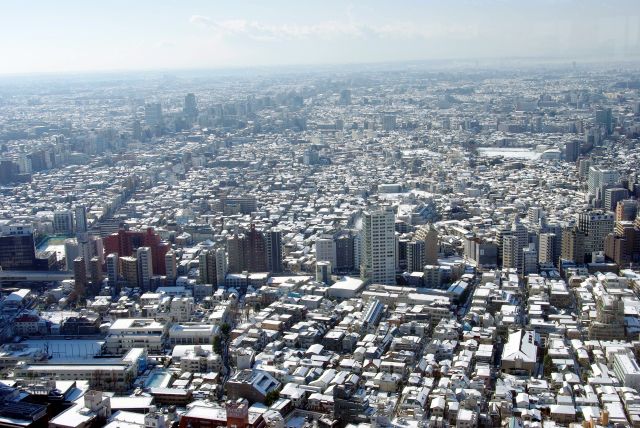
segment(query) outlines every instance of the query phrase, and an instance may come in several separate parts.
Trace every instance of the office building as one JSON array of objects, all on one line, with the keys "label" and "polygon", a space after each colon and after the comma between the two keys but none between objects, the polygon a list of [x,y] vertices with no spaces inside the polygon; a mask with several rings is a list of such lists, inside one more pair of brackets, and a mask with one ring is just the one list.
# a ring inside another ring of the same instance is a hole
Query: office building
[{"label": "office building", "polygon": [[145,105],[145,121],[147,126],[154,127],[159,126],[163,124],[162,108],[160,103],[149,103]]},{"label": "office building", "polygon": [[607,135],[611,134],[613,130],[613,123],[612,108],[597,108],[595,112],[595,124],[603,129]]},{"label": "office building", "polygon": [[222,198],[223,213],[226,215],[241,214],[250,214],[253,212],[257,211],[257,201],[255,196],[226,196]]},{"label": "office building", "polygon": [[363,213],[362,242],[363,253],[361,268],[361,279],[374,283],[391,285],[395,285],[396,263],[395,215],[392,207],[386,207],[372,211],[367,211]]},{"label": "office building", "polygon": [[336,245],[332,235],[326,234],[327,235],[322,235],[317,239],[315,244],[316,252],[316,260],[321,262],[325,261],[330,263],[332,267],[336,265]]},{"label": "office building", "polygon": [[191,120],[195,120],[198,115],[198,111],[196,98],[193,93],[188,93],[185,97],[184,105],[183,110],[184,115],[188,117]]},{"label": "office building", "polygon": [[617,183],[619,179],[619,175],[617,171],[611,169],[607,169],[596,166],[590,166],[588,174],[588,190],[589,194],[597,199],[603,199],[602,189],[607,186],[613,185]]},{"label": "office building", "polygon": [[382,126],[384,131],[394,131],[396,128],[396,116],[391,114],[384,114],[382,118]]},{"label": "office building", "polygon": [[620,187],[610,188],[604,189],[604,193],[603,208],[606,211],[616,211],[618,202],[625,200],[629,197],[629,193],[628,189]]},{"label": "office building", "polygon": [[346,106],[351,104],[351,90],[347,89],[343,89],[340,93],[340,98],[339,103]]},{"label": "office building", "polygon": [[579,213],[578,218],[578,228],[586,235],[585,244],[585,253],[590,254],[597,251],[604,251],[604,241],[606,236],[614,230],[614,214],[611,212],[599,210],[590,210]]},{"label": "office building", "polygon": [[32,231],[29,226],[13,225],[0,231],[0,267],[4,270],[25,270],[34,269],[36,258],[34,242]]},{"label": "office building", "polygon": [[339,273],[349,273],[354,271],[358,265],[355,262],[355,243],[353,234],[349,231],[341,231],[335,238],[335,245],[336,251],[335,264],[333,267],[334,272]]},{"label": "office building", "polygon": [[581,144],[579,140],[573,140],[565,143],[564,147],[564,151],[563,153],[565,161],[570,162],[576,162],[580,154]]}]

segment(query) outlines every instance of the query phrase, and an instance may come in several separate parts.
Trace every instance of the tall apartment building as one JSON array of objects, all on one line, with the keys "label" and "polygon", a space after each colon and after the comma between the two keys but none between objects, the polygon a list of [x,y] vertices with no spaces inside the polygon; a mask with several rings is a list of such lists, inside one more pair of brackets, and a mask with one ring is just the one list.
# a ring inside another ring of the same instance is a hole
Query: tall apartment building
[{"label": "tall apartment building", "polygon": [[633,199],[626,199],[618,202],[615,212],[615,221],[634,221],[637,216],[638,212],[638,201]]},{"label": "tall apartment building", "polygon": [[[432,223],[428,225],[417,228],[414,234],[414,239],[424,241],[425,244],[424,249],[424,264],[434,265],[438,265],[438,256],[439,250],[438,233]],[[418,269],[422,271],[422,268]]]},{"label": "tall apartment building", "polygon": [[215,249],[206,249],[202,250],[199,256],[199,275],[198,282],[204,284],[211,284],[215,286],[219,285],[218,279],[219,277],[218,273],[217,252]]},{"label": "tall apartment building", "polygon": [[502,264],[503,268],[512,269],[519,268],[518,255],[518,240],[517,236],[513,235],[509,235],[504,237],[503,236],[502,245]]},{"label": "tall apartment building", "polygon": [[119,254],[113,253],[107,255],[106,260],[106,270],[108,282],[110,287],[116,287],[120,276],[120,263],[118,255]]},{"label": "tall apartment building", "polygon": [[129,287],[139,287],[140,285],[139,281],[140,279],[138,271],[138,263],[136,258],[129,256],[119,257],[120,266],[120,270],[122,277]]},{"label": "tall apartment building", "polygon": [[89,276],[91,281],[95,287],[100,287],[104,277],[102,269],[102,263],[98,257],[94,256],[90,261],[90,269]]},{"label": "tall apartment building", "polygon": [[53,217],[53,230],[55,234],[68,235],[73,234],[74,230],[74,217],[73,212],[68,210],[62,211],[55,211]]},{"label": "tall apartment building", "polygon": [[176,280],[177,276],[177,263],[176,254],[172,249],[165,254],[165,265],[166,279],[169,284],[174,284]]},{"label": "tall apartment building", "polygon": [[618,202],[625,200],[629,197],[629,193],[628,189],[620,187],[615,187],[611,188],[604,189],[604,194],[603,209],[606,211],[616,211],[617,206]]},{"label": "tall apartment building", "polygon": [[266,232],[265,231],[266,247],[267,271],[274,273],[282,273],[284,269],[282,259],[282,230],[275,228],[273,228]]},{"label": "tall apartment building", "polygon": [[88,231],[88,227],[86,211],[86,207],[81,205],[76,207],[74,211],[75,215],[75,229],[76,233],[84,233]]},{"label": "tall apartment building", "polygon": [[596,319],[591,322],[589,326],[589,339],[594,340],[625,340],[624,302],[618,297],[605,292],[597,297],[596,304]]},{"label": "tall apartment building", "polygon": [[237,273],[245,271],[252,272],[267,272],[267,266],[266,241],[262,232],[257,230],[252,223],[250,231],[245,234],[237,234],[227,239],[228,267],[229,272]]},{"label": "tall apartment building", "polygon": [[79,299],[83,298],[86,294],[87,282],[87,272],[85,268],[85,261],[81,257],[74,259],[74,290],[77,298]]},{"label": "tall apartment building", "polygon": [[544,211],[541,207],[535,206],[533,206],[528,209],[527,218],[528,223],[533,226],[538,225],[540,221],[544,219],[545,215]]},{"label": "tall apartment building", "polygon": [[362,241],[363,252],[362,250],[361,277],[365,280],[375,283],[393,285],[397,282],[395,280],[396,250],[395,227],[395,213],[391,207],[386,207],[376,210],[364,212],[363,218]]},{"label": "tall apartment building", "polygon": [[576,226],[573,227],[565,228],[562,233],[562,245],[561,258],[565,260],[570,260],[578,264],[585,264],[585,234]]},{"label": "tall apartment building", "polygon": [[338,273],[348,273],[354,271],[358,265],[355,262],[355,248],[354,235],[349,231],[341,231],[335,239],[336,253],[336,263],[333,267],[333,270]]},{"label": "tall apartment building", "polygon": [[608,259],[612,260],[620,267],[626,267],[633,263],[640,262],[640,227],[632,222],[628,221],[617,221],[615,224],[614,232],[607,235],[605,239],[605,254]]},{"label": "tall apartment building", "polygon": [[407,272],[419,272],[423,270],[426,264],[426,252],[425,254],[426,245],[425,241],[421,240],[413,241],[407,243]]},{"label": "tall apartment building", "polygon": [[541,233],[539,236],[539,241],[538,262],[542,264],[543,263],[552,263],[556,265],[558,261],[559,254],[556,254],[555,248],[556,248],[555,242],[557,238],[556,233]]},{"label": "tall apartment building", "polygon": [[538,273],[538,252],[534,244],[530,244],[522,250],[522,265],[519,267],[519,271],[523,277],[530,274]]},{"label": "tall apartment building", "polygon": [[136,251],[136,257],[138,265],[139,285],[144,291],[149,291],[151,288],[151,278],[153,274],[153,259],[151,249],[148,247],[139,247]]},{"label": "tall apartment building", "polygon": [[166,271],[165,262],[165,256],[171,246],[167,243],[162,241],[160,236],[150,227],[143,231],[119,229],[118,232],[108,235],[103,239],[104,251],[106,254],[117,253],[119,257],[133,256],[138,247],[150,247],[153,261],[154,274],[159,275],[165,275]]},{"label": "tall apartment building", "polygon": [[503,267],[521,269],[523,262],[523,250],[528,244],[528,230],[520,221],[518,217],[516,217],[513,222],[510,229],[502,230],[498,237],[498,241],[502,243],[502,263]]}]

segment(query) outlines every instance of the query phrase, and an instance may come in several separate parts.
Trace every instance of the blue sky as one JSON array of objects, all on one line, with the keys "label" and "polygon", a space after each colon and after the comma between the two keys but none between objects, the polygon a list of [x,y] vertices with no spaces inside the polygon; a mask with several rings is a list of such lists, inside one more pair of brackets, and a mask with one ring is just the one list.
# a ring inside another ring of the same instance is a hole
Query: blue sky
[{"label": "blue sky", "polygon": [[379,1],[282,1],[274,0],[252,1],[191,1],[133,0],[127,1],[3,0],[0,4],[0,74],[43,72],[175,69],[235,67],[299,64],[351,63],[460,58],[537,57],[622,59],[640,54],[640,1],[636,0],[521,0]]}]

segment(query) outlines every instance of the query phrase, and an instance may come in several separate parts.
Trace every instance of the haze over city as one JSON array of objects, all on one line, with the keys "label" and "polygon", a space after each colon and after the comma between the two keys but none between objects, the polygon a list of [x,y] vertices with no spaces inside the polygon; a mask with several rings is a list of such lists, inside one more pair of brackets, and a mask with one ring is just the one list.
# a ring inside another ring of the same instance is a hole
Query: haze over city
[{"label": "haze over city", "polygon": [[0,18],[0,46],[3,57],[0,67],[0,74],[129,70],[177,69],[384,62],[448,59],[522,58],[612,60],[637,58],[640,50],[640,16],[637,2],[632,0],[543,0],[532,2],[495,0],[479,1],[362,1],[346,2],[333,0],[320,2],[270,1],[213,2],[209,1],[111,1],[107,2],[67,1],[11,1],[3,2]]}]

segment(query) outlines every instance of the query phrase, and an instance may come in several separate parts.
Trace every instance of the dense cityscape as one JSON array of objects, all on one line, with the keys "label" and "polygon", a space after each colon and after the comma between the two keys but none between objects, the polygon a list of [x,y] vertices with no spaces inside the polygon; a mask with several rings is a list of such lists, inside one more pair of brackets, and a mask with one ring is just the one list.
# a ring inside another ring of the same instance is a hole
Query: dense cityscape
[{"label": "dense cityscape", "polygon": [[476,64],[382,64],[366,67],[289,68],[248,71],[17,77],[0,79],[0,426],[5,427],[358,427],[640,427],[640,174],[640,69],[632,63],[557,62],[542,64],[515,61],[493,67]]}]

